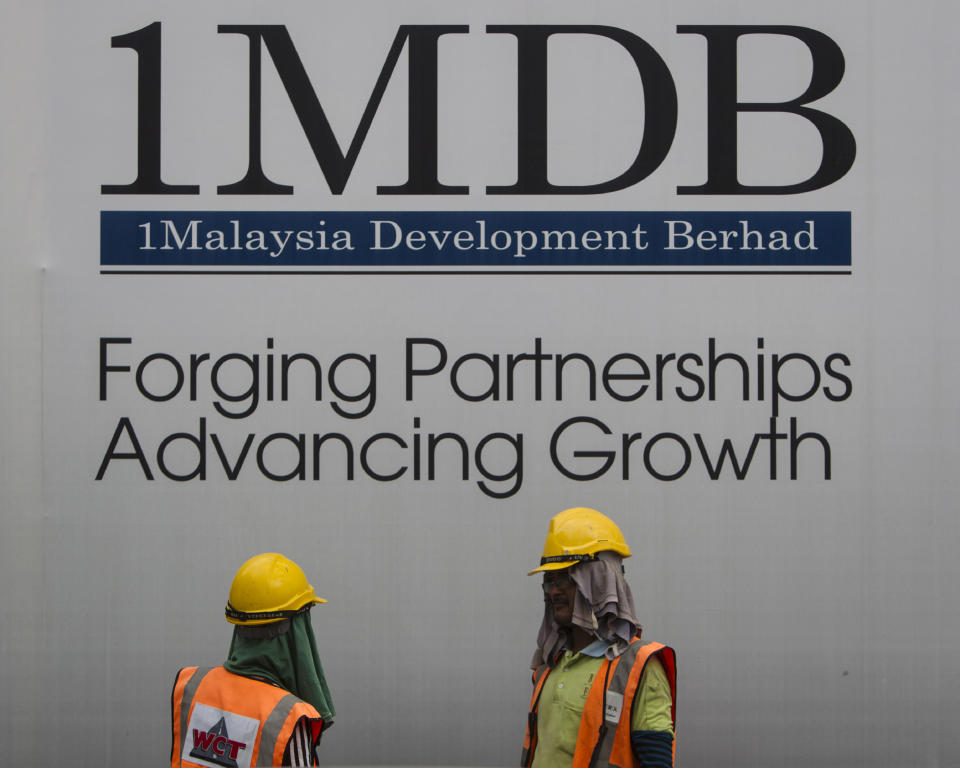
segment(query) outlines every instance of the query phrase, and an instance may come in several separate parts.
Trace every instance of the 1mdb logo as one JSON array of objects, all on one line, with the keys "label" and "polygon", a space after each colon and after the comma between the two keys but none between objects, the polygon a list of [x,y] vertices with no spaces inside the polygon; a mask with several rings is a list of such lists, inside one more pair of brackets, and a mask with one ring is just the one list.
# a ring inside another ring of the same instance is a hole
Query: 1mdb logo
[{"label": "1mdb logo", "polygon": [[241,742],[230,739],[226,727],[225,720],[222,716],[219,721],[208,731],[204,731],[197,728],[193,729],[194,748],[189,755],[228,768],[239,768],[236,759],[240,750],[246,748],[246,743]]}]

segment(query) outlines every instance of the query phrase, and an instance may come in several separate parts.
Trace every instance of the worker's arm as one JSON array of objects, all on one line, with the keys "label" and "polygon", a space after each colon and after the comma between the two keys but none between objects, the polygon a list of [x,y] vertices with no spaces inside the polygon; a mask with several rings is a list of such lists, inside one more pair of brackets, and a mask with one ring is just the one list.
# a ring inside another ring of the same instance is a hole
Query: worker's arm
[{"label": "worker's arm", "polygon": [[674,732],[672,716],[672,700],[669,683],[665,672],[657,657],[652,657],[647,663],[639,683],[632,710],[631,725],[631,743],[641,768],[673,768],[673,746]]},{"label": "worker's arm", "polygon": [[[283,761],[283,766],[292,766],[298,768],[306,768],[319,765],[316,749],[319,743],[319,735],[320,729],[312,727],[317,721],[312,721],[303,716],[296,724],[284,752]],[[314,733],[318,734],[314,741]]]}]

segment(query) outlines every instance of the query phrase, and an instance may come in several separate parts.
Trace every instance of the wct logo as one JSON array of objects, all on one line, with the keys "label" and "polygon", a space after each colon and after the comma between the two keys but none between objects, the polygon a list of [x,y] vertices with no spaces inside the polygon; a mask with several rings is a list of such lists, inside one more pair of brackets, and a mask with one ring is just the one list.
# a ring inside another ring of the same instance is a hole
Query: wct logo
[{"label": "wct logo", "polygon": [[240,751],[248,747],[246,743],[230,739],[225,722],[225,718],[221,717],[217,723],[208,731],[197,728],[193,728],[194,749],[190,752],[190,756],[228,768],[238,768],[237,757]]}]

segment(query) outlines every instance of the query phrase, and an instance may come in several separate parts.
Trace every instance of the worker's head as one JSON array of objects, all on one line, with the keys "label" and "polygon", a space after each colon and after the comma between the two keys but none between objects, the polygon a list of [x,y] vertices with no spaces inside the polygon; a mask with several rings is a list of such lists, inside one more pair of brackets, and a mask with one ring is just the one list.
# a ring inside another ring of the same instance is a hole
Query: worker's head
[{"label": "worker's head", "polygon": [[309,583],[302,569],[293,561],[278,553],[264,553],[255,556],[244,563],[238,571],[232,583],[225,611],[226,620],[233,624],[246,627],[278,623],[306,612],[316,603],[325,603],[324,599],[316,596],[313,586]]},{"label": "worker's head", "polygon": [[577,587],[573,573],[581,564],[598,560],[600,552],[610,552],[621,558],[629,557],[631,553],[618,526],[606,516],[593,509],[579,507],[566,510],[556,515],[550,522],[539,567],[529,573],[543,573],[543,584],[544,598],[555,622],[560,626],[569,628],[572,624]]},{"label": "worker's head", "polygon": [[235,625],[225,668],[238,675],[269,681],[311,704],[319,711],[326,728],[332,721],[334,710],[324,675],[308,611],[317,603],[327,602],[316,596],[314,589],[299,566],[285,556],[275,553],[263,553],[252,558],[242,565],[233,580],[225,613],[227,621]]},{"label": "worker's head", "polygon": [[544,573],[542,586],[545,600],[554,620],[560,627],[569,628],[572,624],[574,603],[576,596],[577,586],[572,577],[573,566],[564,569],[552,570]]}]

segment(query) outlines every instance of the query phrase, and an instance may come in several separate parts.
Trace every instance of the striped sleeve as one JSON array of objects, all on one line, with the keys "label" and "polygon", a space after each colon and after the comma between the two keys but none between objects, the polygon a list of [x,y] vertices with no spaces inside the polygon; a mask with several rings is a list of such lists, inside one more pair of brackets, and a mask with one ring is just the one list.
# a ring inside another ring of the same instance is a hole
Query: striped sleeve
[{"label": "striped sleeve", "polygon": [[635,731],[630,734],[633,750],[641,768],[673,768],[673,735],[668,732],[646,731]]},{"label": "striped sleeve", "polygon": [[299,768],[308,768],[319,764],[316,754],[315,745],[312,739],[312,730],[308,718],[303,717],[296,724],[284,752],[283,765]]}]

